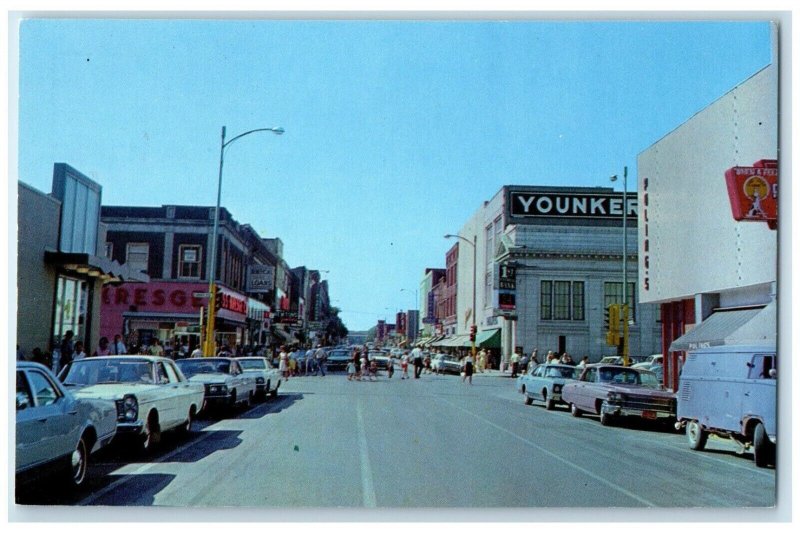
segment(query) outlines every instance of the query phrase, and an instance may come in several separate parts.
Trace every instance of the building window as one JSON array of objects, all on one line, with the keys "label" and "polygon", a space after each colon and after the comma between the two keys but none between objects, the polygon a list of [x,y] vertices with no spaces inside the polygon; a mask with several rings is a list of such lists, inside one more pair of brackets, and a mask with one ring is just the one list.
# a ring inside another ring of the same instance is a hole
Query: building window
[{"label": "building window", "polygon": [[149,247],[149,243],[128,243],[126,252],[126,265],[134,271],[148,272]]},{"label": "building window", "polygon": [[541,290],[540,297],[540,320],[585,320],[584,287],[584,281],[542,280],[540,286]]},{"label": "building window", "polygon": [[198,279],[200,278],[200,267],[202,259],[202,247],[199,245],[179,245],[179,277]]},{"label": "building window", "polygon": [[53,329],[53,343],[58,346],[67,331],[73,331],[75,340],[82,339],[85,333],[87,301],[87,287],[85,282],[80,280],[62,276],[58,276]]},{"label": "building window", "polygon": [[542,320],[552,320],[553,317],[552,312],[552,281],[541,281],[541,291],[540,296],[541,300],[540,307],[541,307],[540,314]]},{"label": "building window", "polygon": [[[622,289],[622,282],[604,282],[604,311],[610,304],[619,304],[623,302]],[[635,320],[636,312],[635,301],[636,303],[635,290],[636,285],[635,282],[628,282],[627,298],[629,310],[629,320]]]}]

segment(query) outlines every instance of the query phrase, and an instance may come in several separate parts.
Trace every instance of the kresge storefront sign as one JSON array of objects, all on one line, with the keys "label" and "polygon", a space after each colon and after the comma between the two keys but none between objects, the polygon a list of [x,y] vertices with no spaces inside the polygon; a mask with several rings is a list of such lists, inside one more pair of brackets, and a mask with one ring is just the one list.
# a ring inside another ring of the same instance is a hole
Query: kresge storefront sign
[{"label": "kresge storefront sign", "polygon": [[[623,193],[591,193],[549,192],[545,193],[514,191],[509,192],[509,210],[512,217],[526,218],[531,217],[550,217],[612,219],[622,218],[624,213]],[[638,217],[638,201],[635,193],[626,195],[627,213],[628,217],[633,218]]]}]

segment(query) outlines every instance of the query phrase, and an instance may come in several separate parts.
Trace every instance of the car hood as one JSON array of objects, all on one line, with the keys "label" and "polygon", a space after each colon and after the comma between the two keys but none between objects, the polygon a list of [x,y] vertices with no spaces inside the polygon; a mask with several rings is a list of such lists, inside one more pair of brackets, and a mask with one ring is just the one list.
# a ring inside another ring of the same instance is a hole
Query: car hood
[{"label": "car hood", "polygon": [[200,373],[188,378],[188,381],[194,383],[208,384],[215,383],[226,383],[231,377],[230,375],[223,373]]},{"label": "car hood", "polygon": [[663,390],[655,389],[639,385],[629,384],[603,383],[595,384],[609,391],[631,394],[645,395],[653,397],[666,398],[675,398],[675,393],[667,390]]},{"label": "car hood", "polygon": [[154,393],[159,390],[159,385],[152,384],[124,383],[116,383],[112,384],[100,384],[84,386],[69,386],[65,387],[77,398],[82,399],[93,399],[114,400],[121,399],[128,394],[133,394],[139,397],[147,397],[150,393]]}]

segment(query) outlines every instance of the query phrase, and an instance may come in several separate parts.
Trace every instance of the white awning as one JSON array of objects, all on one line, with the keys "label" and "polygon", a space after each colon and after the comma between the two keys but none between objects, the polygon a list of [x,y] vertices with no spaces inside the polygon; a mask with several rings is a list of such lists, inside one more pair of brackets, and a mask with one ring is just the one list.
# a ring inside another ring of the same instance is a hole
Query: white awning
[{"label": "white awning", "polygon": [[688,351],[708,347],[724,345],[760,344],[775,343],[777,327],[774,301],[765,307],[727,310],[719,310],[685,334],[672,342],[669,351]]}]

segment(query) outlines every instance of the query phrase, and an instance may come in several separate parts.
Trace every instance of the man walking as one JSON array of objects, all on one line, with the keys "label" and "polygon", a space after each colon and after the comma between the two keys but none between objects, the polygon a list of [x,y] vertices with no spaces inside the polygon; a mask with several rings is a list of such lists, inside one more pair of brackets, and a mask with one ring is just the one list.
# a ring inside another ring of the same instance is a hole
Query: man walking
[{"label": "man walking", "polygon": [[[325,374],[325,369],[327,357],[327,354],[320,344],[318,346],[314,356],[317,368],[321,373],[324,378]],[[315,369],[315,371],[315,377],[317,374]]]},{"label": "man walking", "polygon": [[414,375],[415,379],[419,379],[422,371],[423,363],[423,356],[422,351],[420,347],[415,347],[411,352],[411,356],[413,360],[414,364]]},{"label": "man walking", "polygon": [[118,333],[114,338],[113,342],[110,347],[110,351],[111,355],[122,355],[127,354],[127,348],[122,340],[120,335]]}]

